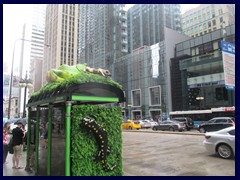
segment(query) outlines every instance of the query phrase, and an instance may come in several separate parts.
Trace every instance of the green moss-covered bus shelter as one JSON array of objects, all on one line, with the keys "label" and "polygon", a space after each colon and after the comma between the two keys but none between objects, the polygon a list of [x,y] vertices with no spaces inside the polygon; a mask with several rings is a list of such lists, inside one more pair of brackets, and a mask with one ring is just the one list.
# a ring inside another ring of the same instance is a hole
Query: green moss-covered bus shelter
[{"label": "green moss-covered bus shelter", "polygon": [[[34,169],[35,175],[46,175],[50,176],[55,175],[75,176],[82,175],[122,175],[122,139],[121,122],[122,118],[121,109],[117,104],[124,101],[124,93],[120,88],[112,85],[100,83],[90,82],[71,86],[61,90],[56,90],[55,92],[46,94],[37,98],[31,98],[27,104],[28,110],[28,131],[31,127],[29,122],[34,118],[36,121],[36,130],[35,135],[36,139],[35,144],[35,155]],[[96,115],[98,118],[98,123],[102,125],[106,130],[108,134],[108,140],[111,151],[107,158],[109,166],[116,167],[112,170],[107,171],[102,168],[101,162],[95,161],[92,156],[97,155],[98,151],[97,143],[92,133],[80,127],[80,121],[90,113]],[[48,124],[48,146],[46,150],[41,143],[43,139],[39,134],[40,128],[40,123],[44,122]],[[30,133],[27,134],[27,148],[26,169],[29,169],[30,159]]]}]

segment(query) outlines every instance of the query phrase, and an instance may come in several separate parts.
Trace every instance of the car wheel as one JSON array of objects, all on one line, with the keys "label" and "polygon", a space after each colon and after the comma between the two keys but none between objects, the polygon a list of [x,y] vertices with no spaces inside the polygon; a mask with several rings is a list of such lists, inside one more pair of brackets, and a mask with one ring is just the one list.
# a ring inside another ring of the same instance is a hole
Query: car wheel
[{"label": "car wheel", "polygon": [[169,131],[174,131],[174,129],[175,128],[171,127],[170,126]]},{"label": "car wheel", "polygon": [[206,132],[204,128],[201,128],[199,129],[200,133],[205,133]]},{"label": "car wheel", "polygon": [[127,128],[130,130],[132,130],[132,127],[130,126]]},{"label": "car wheel", "polygon": [[139,130],[139,128],[136,129]]},{"label": "car wheel", "polygon": [[230,146],[226,144],[220,144],[217,148],[217,154],[222,158],[226,159],[230,159],[233,155],[233,154],[232,150]]},{"label": "car wheel", "polygon": [[151,128],[155,131],[158,129],[155,127]]}]

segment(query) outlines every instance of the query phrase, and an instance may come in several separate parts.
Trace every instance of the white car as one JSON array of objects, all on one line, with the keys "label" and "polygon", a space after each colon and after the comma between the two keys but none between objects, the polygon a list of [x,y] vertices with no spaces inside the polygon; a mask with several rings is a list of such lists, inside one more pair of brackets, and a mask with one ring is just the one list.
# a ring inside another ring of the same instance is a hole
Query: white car
[{"label": "white car", "polygon": [[144,121],[146,121],[150,123],[151,125],[151,129],[153,126],[157,126],[158,124],[159,123],[153,120],[149,120],[145,119]]},{"label": "white car", "polygon": [[141,126],[141,128],[147,128],[145,129],[150,128],[151,128],[151,123],[147,120],[137,120],[140,122]]},{"label": "white car", "polygon": [[213,154],[218,154],[221,158],[228,159],[229,159],[235,156],[235,126],[233,126],[217,131],[213,132],[209,132],[205,133],[205,139],[203,142],[204,145],[209,152]]}]

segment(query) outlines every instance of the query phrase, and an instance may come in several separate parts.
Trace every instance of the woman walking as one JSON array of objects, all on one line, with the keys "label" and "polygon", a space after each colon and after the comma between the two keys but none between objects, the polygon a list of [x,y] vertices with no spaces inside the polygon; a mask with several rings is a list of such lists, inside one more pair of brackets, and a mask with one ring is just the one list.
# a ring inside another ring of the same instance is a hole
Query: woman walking
[{"label": "woman walking", "polygon": [[10,131],[10,123],[8,122],[4,124],[3,133],[3,164],[6,164],[7,163],[6,160],[8,153],[8,145],[10,141],[10,133],[9,135]]}]

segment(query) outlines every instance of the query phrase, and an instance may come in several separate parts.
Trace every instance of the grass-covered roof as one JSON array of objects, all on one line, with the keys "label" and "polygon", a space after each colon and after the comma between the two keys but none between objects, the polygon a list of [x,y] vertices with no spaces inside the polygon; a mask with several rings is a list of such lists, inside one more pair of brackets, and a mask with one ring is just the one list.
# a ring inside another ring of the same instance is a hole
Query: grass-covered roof
[{"label": "grass-covered roof", "polygon": [[117,88],[122,89],[122,87],[120,84],[108,77],[105,77],[101,75],[97,74],[90,73],[82,71],[79,71],[79,73],[61,82],[48,83],[38,91],[32,94],[32,95],[30,99],[39,99],[38,97],[42,96],[45,94],[50,94],[57,90],[58,89],[65,89],[70,88],[77,85],[85,83],[89,83],[92,82],[105,84],[117,87]]}]

